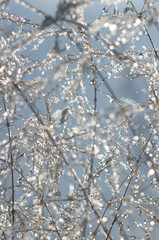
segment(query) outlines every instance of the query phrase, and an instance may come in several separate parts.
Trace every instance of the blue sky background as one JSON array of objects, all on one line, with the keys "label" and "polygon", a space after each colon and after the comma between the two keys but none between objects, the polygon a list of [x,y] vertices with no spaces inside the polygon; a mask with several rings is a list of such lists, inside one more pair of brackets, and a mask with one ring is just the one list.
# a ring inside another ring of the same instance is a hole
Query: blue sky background
[{"label": "blue sky background", "polygon": [[[121,98],[122,97],[128,98],[129,97],[143,104],[145,103],[144,99],[145,95],[139,94],[136,93],[137,89],[139,89],[146,86],[144,81],[140,78],[140,81],[136,80],[132,81],[127,81],[127,79],[120,79],[120,81],[119,81],[112,79],[110,84],[111,84],[117,97]],[[32,22],[41,24],[42,20],[43,22],[43,18],[39,13],[39,15],[35,12],[31,11],[30,9],[25,7],[20,4],[15,3],[15,1],[11,0],[8,6],[8,10],[12,13],[19,16],[22,16],[32,21]],[[50,15],[54,17],[56,13],[59,0],[26,0],[26,2],[30,3],[34,6],[41,10],[48,15]],[[101,15],[102,8],[105,7],[105,4],[101,4],[99,0],[93,0],[91,5],[85,9],[85,18],[86,22],[91,23],[97,18]],[[148,49],[152,50],[152,46],[148,38],[144,36],[143,36],[136,47],[136,49],[141,49],[141,45],[146,45]],[[158,47],[158,38],[156,38],[156,29],[153,27],[149,27],[148,30],[156,47]],[[138,0],[133,1],[133,2],[138,12],[140,12],[144,2],[143,0],[138,1]],[[49,47],[49,41],[46,47],[50,48]],[[129,46],[124,46],[125,50]],[[121,8],[122,10],[122,6],[121,4]],[[112,10],[113,12],[113,7]],[[100,95],[99,98],[100,100]]]},{"label": "blue sky background", "polygon": [[[110,84],[117,96],[118,97],[122,97],[131,98],[139,102],[144,103],[145,99],[145,93],[144,95],[136,93],[136,90],[143,87],[145,83],[143,82],[145,81],[140,78],[140,80],[138,79],[131,82],[126,79],[120,79],[120,81],[115,80],[111,80]],[[11,13],[15,14],[15,15],[24,17],[32,21],[32,22],[41,24],[43,20],[42,16],[38,15],[37,14],[37,13],[31,11],[31,10],[24,7],[19,4],[16,4],[15,1],[11,0],[8,6],[8,11]],[[55,16],[59,0],[27,0],[27,2],[31,3],[31,4],[44,12],[48,15]],[[104,4],[100,4],[100,0],[93,0],[94,4],[93,4],[87,8],[86,7],[85,13],[86,21],[90,23],[94,21],[95,19],[101,15],[101,11],[102,9],[105,5]],[[153,40],[157,47],[158,42],[158,38],[156,38],[156,30],[153,28],[149,28],[149,31]],[[98,104],[99,104],[101,108],[106,106],[106,101],[110,101],[105,96],[105,101],[103,101],[103,95],[98,95]],[[142,40],[142,45],[146,45],[148,49],[152,49],[152,47],[148,39],[144,37]],[[140,0],[141,1],[135,0],[137,1],[133,1],[138,10],[139,12],[144,1]],[[44,46],[49,49],[49,43]],[[8,28],[8,31],[14,31],[11,27],[10,30]],[[63,192],[64,190],[66,186],[64,186],[63,188]],[[90,93],[89,92],[90,96],[90,99],[92,97]]]}]

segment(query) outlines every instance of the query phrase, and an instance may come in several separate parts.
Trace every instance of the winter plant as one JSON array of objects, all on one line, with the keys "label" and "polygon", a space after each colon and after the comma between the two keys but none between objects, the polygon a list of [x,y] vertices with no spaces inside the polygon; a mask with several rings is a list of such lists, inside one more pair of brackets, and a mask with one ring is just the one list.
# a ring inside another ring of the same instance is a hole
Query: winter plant
[{"label": "winter plant", "polygon": [[[150,240],[157,240],[159,227],[159,77],[159,53],[157,48],[159,32],[159,14],[158,1],[152,0],[139,1],[131,0],[99,0],[95,2],[104,5],[100,15],[91,22],[87,21],[87,14],[94,3],[90,0],[60,0],[55,16],[49,16],[41,10],[24,0],[6,1],[1,0],[0,25],[0,162],[0,239],[50,239],[72,240],[91,239],[127,240],[131,239]],[[41,17],[41,22],[37,23],[24,17],[26,9],[36,15]],[[21,15],[14,15],[10,10],[11,2],[23,8]]]}]

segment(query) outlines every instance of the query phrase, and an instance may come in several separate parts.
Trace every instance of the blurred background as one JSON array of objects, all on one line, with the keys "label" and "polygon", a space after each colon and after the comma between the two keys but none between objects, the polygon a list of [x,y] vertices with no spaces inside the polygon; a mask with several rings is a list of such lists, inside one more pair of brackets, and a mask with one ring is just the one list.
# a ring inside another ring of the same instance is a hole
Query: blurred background
[{"label": "blurred background", "polygon": [[[117,98],[129,98],[141,104],[146,104],[149,98],[148,94],[144,92],[140,91],[140,90],[148,88],[144,78],[141,77],[132,81],[126,77],[120,78],[120,79],[111,77],[109,83],[114,92]],[[12,14],[23,17],[29,20],[33,23],[41,25],[44,19],[42,15],[35,12],[19,3],[20,1],[9,0],[6,10]],[[55,17],[59,2],[59,0],[25,0],[29,3],[36,8],[48,15]],[[91,5],[85,8],[85,21],[90,24],[94,22],[97,18],[101,16],[103,7],[107,7],[105,4],[101,4],[101,0],[93,0]],[[34,58],[44,59],[46,55],[52,48],[52,39],[47,38],[49,39],[45,42],[37,53],[29,53]],[[101,91],[105,93],[105,95],[98,93],[98,111],[114,103],[110,103],[110,99],[106,94],[110,94],[107,89],[102,87]],[[0,22],[1,27],[6,30],[7,34],[10,35],[13,30],[15,33],[18,28],[15,24],[8,24],[8,22],[2,19]],[[145,45],[148,49],[152,50],[152,44],[146,36],[142,36],[140,40],[136,46],[136,50],[142,50],[142,46]],[[158,47],[158,33],[155,28],[150,26],[148,30],[155,45],[157,49]],[[94,100],[94,96],[93,87],[88,82],[87,87],[87,91],[89,100],[93,106]],[[69,191],[68,186],[66,181],[63,181],[61,185],[61,192],[65,197]],[[143,5],[144,1],[140,0],[141,1],[135,0],[133,2],[139,13]],[[38,106],[40,111],[43,112],[45,107],[41,101]],[[29,109],[21,109],[23,114],[30,115]],[[119,50],[124,51],[129,48],[129,42]],[[58,111],[58,108],[63,109],[66,107],[60,103],[56,105]],[[157,231],[154,231],[153,240],[157,240],[158,238]],[[140,116],[136,121],[144,125]],[[114,7],[113,4],[110,8],[110,12],[114,13]],[[27,79],[36,77],[36,73],[34,73],[30,77],[29,75]],[[141,128],[139,128],[140,134],[144,131],[141,125]],[[122,3],[119,7],[119,12],[123,8]],[[2,131],[7,132],[7,128]],[[17,200],[20,195],[17,194]],[[109,191],[105,193],[109,195]],[[46,78],[48,73],[45,73]],[[2,8],[1,11],[5,11]],[[130,69],[127,70],[129,73]],[[127,73],[125,70],[125,74]]]}]

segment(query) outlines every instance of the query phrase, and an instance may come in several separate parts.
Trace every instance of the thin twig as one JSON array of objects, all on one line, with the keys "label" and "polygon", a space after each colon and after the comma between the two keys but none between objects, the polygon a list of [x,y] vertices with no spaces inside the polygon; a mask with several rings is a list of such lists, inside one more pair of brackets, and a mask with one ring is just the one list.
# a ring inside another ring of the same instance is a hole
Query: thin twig
[{"label": "thin twig", "polygon": [[[144,26],[145,31],[147,36],[148,36],[149,39],[155,54],[156,58],[159,59],[159,57],[156,49],[151,37],[146,27]],[[137,15],[140,20],[142,19],[142,14],[137,12],[137,11],[132,1],[130,1],[131,4],[134,9],[134,11],[135,11]]]},{"label": "thin twig", "polygon": [[137,160],[136,165],[132,172],[131,171],[131,176],[129,180],[126,188],[122,197],[122,199],[117,209],[116,214],[109,230],[106,240],[110,239],[109,238],[109,236],[114,225],[119,216],[118,216],[124,199],[126,195],[129,188],[131,182],[138,168],[138,166],[146,148],[150,140],[152,135],[155,128],[155,125],[154,125],[152,130],[146,142],[142,148],[139,154],[139,156]]},{"label": "thin twig", "polygon": [[[11,165],[11,178],[12,194],[12,201],[11,218],[12,218],[11,221],[12,231],[11,236],[12,240],[14,240],[14,232],[15,216],[15,211],[14,207],[15,201],[15,197],[14,180],[14,165],[12,151],[12,145],[11,132],[9,119],[6,115],[6,125],[8,130],[9,144],[8,161],[10,161]],[[2,99],[3,101],[4,109],[7,114],[7,109],[6,104],[4,98]]]},{"label": "thin twig", "polygon": [[[95,208],[92,202],[86,192],[86,190],[83,186],[82,182],[81,181],[77,175],[75,171],[71,166],[69,162],[65,157],[63,153],[56,143],[49,130],[45,128],[43,129],[52,143],[54,147],[55,146],[59,153],[59,156],[62,158],[69,170],[72,175],[81,189],[84,195],[86,200],[89,204],[92,209],[92,210],[98,219],[101,224],[101,225],[103,229],[106,234],[107,236],[108,234],[108,230],[104,223],[103,223],[99,214]],[[43,122],[43,121],[40,116],[40,115],[35,108],[34,104],[29,102],[29,101],[17,84],[12,80],[13,85],[15,89],[16,89],[27,104],[36,117],[40,124],[44,127],[45,125]],[[110,234],[109,235],[108,239],[112,240],[112,238]],[[61,239],[60,233],[58,232],[57,232],[60,238]]]}]

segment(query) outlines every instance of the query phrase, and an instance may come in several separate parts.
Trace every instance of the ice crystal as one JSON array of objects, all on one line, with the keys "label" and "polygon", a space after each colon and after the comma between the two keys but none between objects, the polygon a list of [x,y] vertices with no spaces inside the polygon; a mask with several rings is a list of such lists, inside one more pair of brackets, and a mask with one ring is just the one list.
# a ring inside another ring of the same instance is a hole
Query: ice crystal
[{"label": "ice crystal", "polygon": [[[2,22],[0,30],[0,95],[1,99],[0,108],[0,207],[0,238],[5,239],[123,239],[149,239],[157,237],[157,227],[159,222],[158,201],[159,166],[158,162],[159,150],[159,132],[158,115],[159,105],[158,81],[159,77],[158,66],[158,45],[152,33],[158,34],[158,7],[156,2],[143,1],[140,7],[133,1],[118,0],[114,1],[98,1],[107,6],[101,6],[101,10],[92,22],[87,22],[87,18],[94,3],[89,0],[60,0],[55,15],[51,16],[24,0],[15,0],[17,6],[21,5],[23,10],[19,16],[11,12],[11,1],[0,1],[0,6],[3,10],[0,14]],[[25,15],[32,10],[35,15],[42,16],[38,23],[21,15],[26,11]]]}]

